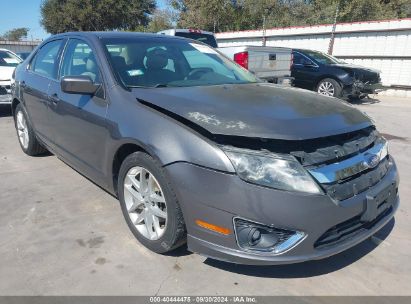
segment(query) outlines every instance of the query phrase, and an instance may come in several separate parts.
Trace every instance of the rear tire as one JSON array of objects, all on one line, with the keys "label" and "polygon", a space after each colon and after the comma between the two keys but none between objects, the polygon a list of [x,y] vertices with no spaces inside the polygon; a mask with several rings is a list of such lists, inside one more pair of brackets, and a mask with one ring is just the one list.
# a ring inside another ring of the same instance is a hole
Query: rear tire
[{"label": "rear tire", "polygon": [[182,212],[176,197],[161,165],[153,158],[149,155],[143,152],[136,152],[129,155],[123,162],[120,169],[118,181],[118,196],[123,214],[130,229],[139,242],[152,251],[159,253],[165,253],[173,250],[186,243],[186,229]]},{"label": "rear tire", "polygon": [[18,104],[14,112],[14,116],[15,126],[18,137],[19,143],[24,153],[30,156],[35,156],[47,152],[47,149],[42,146],[38,140],[36,136],[35,132],[27,118],[27,114],[24,108],[21,104]]},{"label": "rear tire", "polygon": [[318,93],[325,96],[332,97],[341,98],[342,94],[342,88],[340,84],[335,80],[330,78],[325,78],[320,81],[317,86],[317,93]]}]

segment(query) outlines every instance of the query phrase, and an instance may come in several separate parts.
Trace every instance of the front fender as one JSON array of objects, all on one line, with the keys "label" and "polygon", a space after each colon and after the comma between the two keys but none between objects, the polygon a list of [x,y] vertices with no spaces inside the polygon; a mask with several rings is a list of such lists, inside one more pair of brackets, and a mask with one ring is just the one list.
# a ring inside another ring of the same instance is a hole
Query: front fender
[{"label": "front fender", "polygon": [[220,171],[229,172],[234,172],[234,168],[229,160],[222,150],[213,142],[209,139],[201,135],[183,123],[156,110],[148,107],[140,103],[127,92],[128,91],[119,92],[120,96],[117,97],[110,102],[107,114],[107,122],[110,135],[110,139],[108,145],[108,151],[107,172],[112,176],[112,165],[115,155],[119,148],[125,144],[134,144],[146,151],[160,162],[164,166],[177,162],[186,162]]}]

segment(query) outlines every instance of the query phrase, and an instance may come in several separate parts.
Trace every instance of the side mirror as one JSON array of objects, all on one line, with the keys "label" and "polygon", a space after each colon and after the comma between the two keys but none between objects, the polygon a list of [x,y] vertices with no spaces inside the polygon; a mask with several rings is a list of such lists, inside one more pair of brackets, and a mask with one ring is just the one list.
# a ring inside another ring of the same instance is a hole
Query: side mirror
[{"label": "side mirror", "polygon": [[73,94],[79,94],[94,95],[99,87],[100,87],[100,84],[97,84],[93,82],[90,76],[81,75],[79,76],[66,76],[62,77],[61,82],[61,90],[66,93]]}]

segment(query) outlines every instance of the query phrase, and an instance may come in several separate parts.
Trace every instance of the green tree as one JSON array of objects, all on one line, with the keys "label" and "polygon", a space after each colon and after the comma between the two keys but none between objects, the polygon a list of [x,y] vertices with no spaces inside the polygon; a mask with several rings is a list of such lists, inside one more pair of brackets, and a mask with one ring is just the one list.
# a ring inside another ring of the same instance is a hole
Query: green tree
[{"label": "green tree", "polygon": [[178,22],[178,27],[191,28],[195,28],[212,31],[218,31],[229,30],[232,26],[234,14],[234,5],[232,0],[209,0],[205,1],[197,0],[175,0],[170,2],[174,8],[180,10],[180,14]]},{"label": "green tree", "polygon": [[93,31],[116,30],[132,30],[148,24],[149,20],[149,15],[153,13],[155,6],[155,0],[43,0],[41,7],[41,23],[47,32],[54,34],[69,31]]},{"label": "green tree", "polygon": [[305,18],[303,20],[307,22],[307,24],[317,24],[332,23],[334,18],[335,10],[338,3],[339,5],[339,12],[337,20],[339,22],[352,22],[376,20],[391,19],[411,17],[411,0],[312,0],[307,2],[308,5]]},{"label": "green tree", "polygon": [[163,30],[173,28],[173,24],[174,24],[176,19],[175,14],[172,10],[168,9],[156,9],[150,19],[150,20],[146,29],[144,29],[148,32],[155,32],[153,33]]},{"label": "green tree", "polygon": [[360,21],[390,19],[400,18],[407,17],[411,16],[408,9],[408,15],[406,11],[407,5],[410,9],[411,4],[409,0],[378,0],[380,1],[372,0],[340,0],[340,8],[339,21],[347,22]]},{"label": "green tree", "polygon": [[266,28],[333,23],[337,4],[339,4],[339,11],[338,22],[349,22],[411,17],[411,0],[405,0],[170,0],[172,7],[180,12],[178,23],[178,27],[189,27],[218,31],[262,29],[265,21]]},{"label": "green tree", "polygon": [[22,38],[26,38],[29,30],[29,28],[15,28],[11,30],[10,30],[3,34],[1,38],[5,40],[18,41],[22,39]]}]

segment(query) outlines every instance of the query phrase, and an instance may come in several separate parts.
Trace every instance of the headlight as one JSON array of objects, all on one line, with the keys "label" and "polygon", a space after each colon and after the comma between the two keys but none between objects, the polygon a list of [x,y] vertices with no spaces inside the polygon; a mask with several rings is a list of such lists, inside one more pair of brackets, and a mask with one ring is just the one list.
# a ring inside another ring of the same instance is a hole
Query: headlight
[{"label": "headlight", "polygon": [[290,191],[296,191],[310,193],[322,193],[321,189],[311,176],[301,165],[295,158],[289,155],[282,155],[271,153],[257,152],[243,149],[227,148],[223,148],[225,153],[232,163],[239,177],[244,180],[252,183],[278,189]]}]

